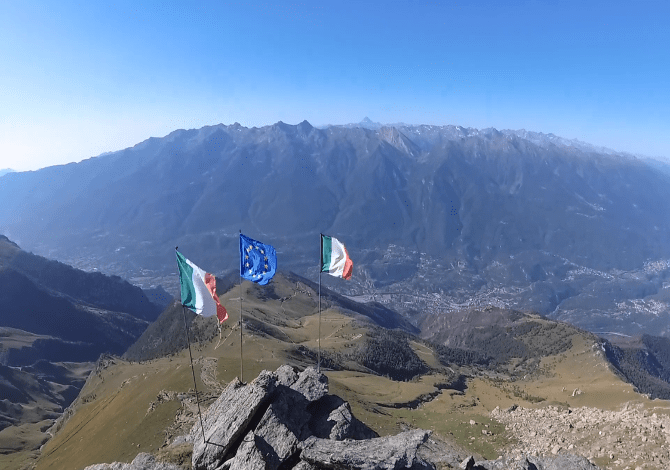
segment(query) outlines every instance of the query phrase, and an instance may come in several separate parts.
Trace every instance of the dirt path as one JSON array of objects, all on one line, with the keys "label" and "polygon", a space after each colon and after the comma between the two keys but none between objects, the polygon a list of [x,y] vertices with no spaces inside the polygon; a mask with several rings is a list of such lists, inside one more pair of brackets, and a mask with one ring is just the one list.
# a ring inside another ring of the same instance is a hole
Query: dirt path
[{"label": "dirt path", "polygon": [[224,387],[217,379],[217,369],[218,359],[211,357],[204,358],[200,357],[194,362],[197,364],[201,364],[201,379],[205,385],[209,388],[209,390],[218,396],[223,391]]}]

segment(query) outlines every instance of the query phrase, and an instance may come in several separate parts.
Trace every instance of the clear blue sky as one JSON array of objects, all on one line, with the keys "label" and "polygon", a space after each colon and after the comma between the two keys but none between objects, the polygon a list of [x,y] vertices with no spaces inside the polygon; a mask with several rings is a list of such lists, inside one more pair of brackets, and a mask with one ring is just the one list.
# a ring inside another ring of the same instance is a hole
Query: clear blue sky
[{"label": "clear blue sky", "polygon": [[161,137],[178,128],[196,128],[217,123],[261,126],[280,121],[294,124],[306,119],[314,125],[356,123],[366,116],[375,121],[535,130],[640,154],[670,157],[670,1],[644,1],[475,1],[303,2],[85,2],[21,1],[0,1],[0,168],[27,170],[82,159],[133,145],[152,136]]}]

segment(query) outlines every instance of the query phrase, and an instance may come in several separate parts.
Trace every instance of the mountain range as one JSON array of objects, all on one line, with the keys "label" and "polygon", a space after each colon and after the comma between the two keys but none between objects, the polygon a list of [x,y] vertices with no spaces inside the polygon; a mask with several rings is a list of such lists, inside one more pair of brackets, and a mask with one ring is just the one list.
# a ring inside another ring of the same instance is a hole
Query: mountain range
[{"label": "mountain range", "polygon": [[86,270],[97,270],[122,276],[143,287],[161,285],[175,294],[177,280],[173,254],[174,245],[207,270],[225,274],[237,268],[239,231],[277,247],[280,266],[316,281],[320,232],[343,239],[355,263],[353,282],[345,285],[324,278],[324,284],[356,299],[379,299],[407,316],[418,326],[426,315],[439,315],[487,305],[533,311],[598,332],[667,334],[670,315],[670,175],[661,164],[543,133],[426,125],[382,126],[367,120],[359,125],[316,128],[307,122],[250,128],[235,124],[174,131],[166,137],[149,139],[133,147],[76,163],[3,176],[0,186],[0,231],[30,250]]}]

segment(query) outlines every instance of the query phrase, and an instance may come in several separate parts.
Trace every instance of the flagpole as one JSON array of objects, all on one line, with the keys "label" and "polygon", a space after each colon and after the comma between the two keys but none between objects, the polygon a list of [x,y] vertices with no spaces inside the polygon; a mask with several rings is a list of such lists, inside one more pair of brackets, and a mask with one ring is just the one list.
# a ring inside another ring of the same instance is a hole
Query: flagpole
[{"label": "flagpole", "polygon": [[[186,307],[182,303],[182,310],[185,328],[187,342],[189,351],[190,363],[191,366],[195,392],[196,396],[196,400],[201,427],[203,439],[203,443],[207,443],[205,436],[204,427],[202,417],[196,380],[193,363],[191,347],[190,344],[189,331],[187,322],[185,312]],[[176,246],[174,251],[178,251],[178,247]]]},{"label": "flagpole", "polygon": [[319,272],[319,303],[318,336],[318,355],[317,372],[320,373],[321,351],[321,346],[320,342],[321,338],[321,272]]},{"label": "flagpole", "polygon": [[321,351],[321,346],[320,342],[321,338],[321,274],[323,266],[323,233],[320,236],[320,255],[319,278],[319,307],[318,330],[318,353],[317,372],[320,373]]},{"label": "flagpole", "polygon": [[[242,332],[243,324],[242,319],[243,321],[242,304],[242,284],[243,280],[242,276],[242,272],[240,270],[240,284],[239,288],[240,306],[240,382],[244,384],[243,377],[243,348],[242,344],[243,336]],[[239,232],[241,237],[241,229]]]},{"label": "flagpole", "polygon": [[276,272],[277,266],[277,258],[276,251],[272,245],[266,244],[250,238],[242,234],[241,229],[239,233],[240,239],[240,347],[240,379],[243,383],[243,292],[242,285],[244,278],[261,285],[266,285],[272,278]]},{"label": "flagpole", "polygon": [[187,340],[189,350],[190,362],[191,366],[194,385],[196,396],[196,401],[201,425],[203,440],[204,443],[207,443],[205,436],[204,429],[199,399],[199,397],[196,380],[193,363],[191,347],[190,345],[189,332],[186,319],[185,310],[187,308],[182,305],[182,309],[184,321]]}]

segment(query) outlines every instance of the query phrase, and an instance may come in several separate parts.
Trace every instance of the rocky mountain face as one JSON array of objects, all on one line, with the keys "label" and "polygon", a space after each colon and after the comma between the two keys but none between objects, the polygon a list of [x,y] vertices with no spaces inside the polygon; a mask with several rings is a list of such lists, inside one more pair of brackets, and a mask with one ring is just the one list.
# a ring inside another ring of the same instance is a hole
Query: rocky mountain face
[{"label": "rocky mountain face", "polygon": [[210,271],[226,272],[237,266],[239,229],[277,247],[280,266],[316,280],[320,232],[341,236],[355,262],[354,282],[337,288],[343,293],[383,300],[407,315],[442,314],[485,305],[535,311],[597,331],[667,334],[670,315],[670,175],[649,162],[554,136],[523,131],[476,130],[454,126],[365,126],[314,128],[306,121],[294,126],[280,123],[260,128],[221,125],[176,131],[163,138],[151,138],[134,147],[73,164],[5,175],[0,183],[0,230],[35,252],[66,261],[78,267],[119,274],[147,287],[160,282],[174,290],[176,279],[172,249],[177,245]]}]

